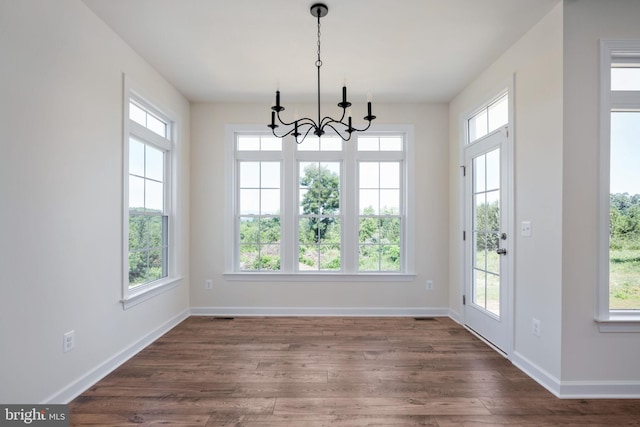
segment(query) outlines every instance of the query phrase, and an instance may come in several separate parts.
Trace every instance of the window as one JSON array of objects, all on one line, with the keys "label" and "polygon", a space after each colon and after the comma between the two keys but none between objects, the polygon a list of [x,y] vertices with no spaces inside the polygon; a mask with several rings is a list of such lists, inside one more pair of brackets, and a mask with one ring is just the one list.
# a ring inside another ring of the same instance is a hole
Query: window
[{"label": "window", "polygon": [[381,273],[388,278],[412,275],[411,232],[410,207],[406,200],[410,189],[410,164],[407,153],[410,149],[409,130],[404,128],[356,136],[349,142],[343,142],[338,136],[308,137],[299,145],[289,138],[280,139],[261,132],[261,128],[240,128],[228,127],[229,187],[228,238],[234,249],[227,259],[227,278],[240,278],[247,274],[269,277],[293,276],[297,278],[353,276]]},{"label": "window", "polygon": [[640,324],[634,325],[624,321],[640,321],[640,174],[637,165],[640,160],[640,41],[614,41],[608,40],[601,43],[601,136],[600,249],[599,306],[598,318],[601,322],[600,331],[640,330]]},{"label": "window", "polygon": [[481,109],[468,120],[468,142],[469,144],[493,132],[508,123],[508,94],[505,93],[497,99]]},{"label": "window", "polygon": [[125,97],[124,178],[124,244],[123,305],[127,308],[156,294],[167,285],[176,281],[175,272],[174,251],[171,244],[175,234],[172,229],[174,223],[171,190],[172,177],[171,170],[173,149],[173,121],[168,117],[130,89],[130,83],[126,81]]}]

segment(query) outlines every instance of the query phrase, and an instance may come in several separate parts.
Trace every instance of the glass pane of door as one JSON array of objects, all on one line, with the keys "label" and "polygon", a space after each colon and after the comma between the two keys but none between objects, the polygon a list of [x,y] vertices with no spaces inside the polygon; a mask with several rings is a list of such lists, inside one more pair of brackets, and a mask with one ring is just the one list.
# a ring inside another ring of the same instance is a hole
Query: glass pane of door
[{"label": "glass pane of door", "polygon": [[500,147],[473,158],[472,164],[473,170],[473,206],[472,219],[473,223],[472,266],[472,303],[478,307],[498,317],[500,316],[500,295],[501,291],[500,270],[500,255],[496,252],[499,247],[500,233]]}]

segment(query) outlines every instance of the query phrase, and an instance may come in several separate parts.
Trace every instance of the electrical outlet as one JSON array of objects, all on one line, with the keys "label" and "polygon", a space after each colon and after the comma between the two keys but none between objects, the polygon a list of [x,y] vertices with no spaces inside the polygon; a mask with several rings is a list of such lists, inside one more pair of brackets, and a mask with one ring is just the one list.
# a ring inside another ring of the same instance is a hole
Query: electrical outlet
[{"label": "electrical outlet", "polygon": [[205,289],[209,290],[213,289],[213,281],[211,279],[207,279],[206,281],[205,279]]},{"label": "electrical outlet", "polygon": [[541,334],[541,323],[539,319],[533,318],[532,321],[532,334],[536,336],[540,336]]},{"label": "electrical outlet", "polygon": [[75,331],[73,330],[68,332],[63,335],[63,352],[67,352],[72,350],[75,346]]},{"label": "electrical outlet", "polygon": [[532,235],[532,228],[531,221],[522,221],[521,224],[521,236],[524,237],[531,237]]},{"label": "electrical outlet", "polygon": [[433,281],[431,280],[427,280],[426,283],[426,290],[433,290]]}]

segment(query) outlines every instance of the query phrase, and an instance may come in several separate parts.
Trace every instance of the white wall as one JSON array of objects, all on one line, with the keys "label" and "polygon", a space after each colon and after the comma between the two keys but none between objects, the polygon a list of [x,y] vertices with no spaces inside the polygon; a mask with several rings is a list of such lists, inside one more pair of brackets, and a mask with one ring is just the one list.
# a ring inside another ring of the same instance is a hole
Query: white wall
[{"label": "white wall", "polygon": [[[183,315],[188,307],[188,207],[189,115],[189,103],[78,0],[41,1],[0,1],[0,126],[2,130],[0,158],[0,281],[0,403],[38,403],[64,400],[75,390],[72,383],[82,379],[157,329]],[[122,191],[123,73],[127,73],[161,106],[176,114],[179,121],[180,189],[179,209],[183,219],[179,225],[183,229],[181,273],[186,277],[179,287],[124,312],[121,304],[122,238]],[[75,330],[76,348],[67,354],[62,352],[62,335],[69,330]]]},{"label": "white wall", "polygon": [[[514,146],[515,237],[515,244],[510,252],[515,258],[514,336],[512,360],[528,365],[530,373],[550,375],[554,379],[560,378],[561,344],[561,326],[562,169],[562,6],[557,6],[544,18],[466,88],[450,104],[450,242],[450,281],[451,285],[450,304],[455,312],[462,313],[460,292],[461,288],[461,247],[460,196],[461,192],[460,157],[461,121],[469,112],[497,94],[514,77],[514,91],[511,101],[515,103]],[[533,237],[524,238],[518,234],[519,225],[522,220],[532,221]],[[531,334],[531,324],[533,316],[541,320],[541,336],[537,337]]]},{"label": "white wall", "polygon": [[600,333],[593,321],[596,314],[597,244],[598,161],[599,143],[599,38],[620,39],[631,38],[640,39],[640,3],[636,0],[617,0],[611,3],[593,0],[565,1],[564,26],[564,124],[563,231],[563,342],[562,379],[570,385],[580,385],[586,382],[619,385],[632,382],[638,391],[640,384],[640,370],[638,362],[640,353],[640,335],[636,333]]},{"label": "white wall", "polygon": [[[224,243],[224,182],[225,124],[266,124],[269,119],[269,104],[195,104],[191,109],[192,125],[191,180],[193,193],[191,215],[191,305],[212,313],[241,312],[240,308],[278,312],[277,308],[292,309],[321,309],[358,309],[387,308],[404,310],[439,309],[447,313],[448,299],[448,238],[447,234],[448,210],[447,173],[447,107],[443,105],[375,105],[378,124],[414,124],[415,182],[415,260],[417,277],[414,282],[384,283],[259,283],[228,281],[223,277],[225,254],[231,247]],[[426,279],[434,280],[435,290],[428,292],[424,289]],[[204,290],[204,279],[213,279],[214,290]],[[315,107],[300,105],[300,111]]]}]

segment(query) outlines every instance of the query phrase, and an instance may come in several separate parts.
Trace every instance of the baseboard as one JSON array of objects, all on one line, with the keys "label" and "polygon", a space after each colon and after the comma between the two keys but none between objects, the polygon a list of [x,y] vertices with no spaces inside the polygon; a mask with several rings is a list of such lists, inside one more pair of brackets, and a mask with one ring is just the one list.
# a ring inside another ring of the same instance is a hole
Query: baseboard
[{"label": "baseboard", "polygon": [[459,312],[452,309],[449,309],[448,312],[448,316],[457,323],[461,325],[463,325],[462,317],[460,313]]},{"label": "baseboard", "polygon": [[554,376],[531,361],[516,351],[514,351],[510,357],[511,362],[517,367],[557,397],[561,397],[560,381]]},{"label": "baseboard", "polygon": [[386,307],[375,308],[355,307],[343,307],[339,308],[331,307],[191,307],[191,315],[208,316],[256,316],[273,317],[280,316],[285,317],[298,316],[321,317],[341,316],[352,317],[449,317],[449,308],[408,308]]},{"label": "baseboard", "polygon": [[42,404],[66,404],[82,393],[153,342],[190,316],[189,309],[186,309],[143,337],[134,344],[109,359],[78,379],[43,401]]},{"label": "baseboard", "polygon": [[579,398],[586,399],[640,399],[640,381],[561,381],[561,392],[559,397],[575,399]]},{"label": "baseboard", "polygon": [[563,399],[636,399],[640,398],[640,381],[561,381],[517,352],[514,352],[511,358],[513,364],[557,397]]}]

